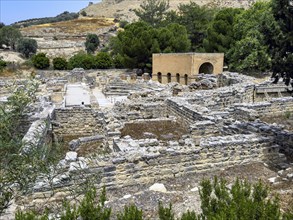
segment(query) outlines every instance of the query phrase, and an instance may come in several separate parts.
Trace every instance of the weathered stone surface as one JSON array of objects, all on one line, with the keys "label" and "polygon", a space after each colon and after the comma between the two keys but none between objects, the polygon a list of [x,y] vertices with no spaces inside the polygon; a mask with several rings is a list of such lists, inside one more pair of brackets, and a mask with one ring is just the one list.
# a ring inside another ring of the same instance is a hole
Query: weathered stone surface
[{"label": "weathered stone surface", "polygon": [[164,185],[165,184],[158,183],[157,183],[153,184],[153,185],[149,187],[149,190],[160,192],[165,193],[167,192],[167,190]]}]

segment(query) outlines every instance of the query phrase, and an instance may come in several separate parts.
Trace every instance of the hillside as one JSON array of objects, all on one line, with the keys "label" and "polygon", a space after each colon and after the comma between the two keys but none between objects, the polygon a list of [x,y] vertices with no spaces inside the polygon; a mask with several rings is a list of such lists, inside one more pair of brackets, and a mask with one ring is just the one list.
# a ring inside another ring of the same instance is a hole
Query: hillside
[{"label": "hillside", "polygon": [[39,47],[38,52],[45,52],[50,57],[61,56],[68,57],[81,50],[84,50],[84,44],[87,33],[94,33],[100,36],[101,44],[109,38],[111,31],[115,31],[115,24],[112,19],[92,17],[81,17],[81,18],[65,21],[60,22],[29,26],[30,27],[21,28],[21,32],[23,36],[33,38],[37,41]]},{"label": "hillside", "polygon": [[[133,9],[139,8],[139,7],[143,0],[101,0],[103,2],[90,5],[84,9],[80,10],[86,12],[88,16],[99,16],[116,18],[118,19],[132,21],[136,19]],[[176,10],[180,4],[187,4],[191,1],[193,1],[199,5],[209,5],[221,7],[240,7],[247,8],[257,0],[170,0],[170,9]]]}]

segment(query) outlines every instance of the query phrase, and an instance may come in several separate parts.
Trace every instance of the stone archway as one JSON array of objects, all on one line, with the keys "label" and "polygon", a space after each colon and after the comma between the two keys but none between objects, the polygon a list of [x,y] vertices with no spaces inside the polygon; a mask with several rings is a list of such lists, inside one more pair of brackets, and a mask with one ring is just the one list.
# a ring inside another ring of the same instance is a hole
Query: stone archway
[{"label": "stone archway", "polygon": [[180,82],[180,74],[178,72],[176,75],[176,80],[179,84]]},{"label": "stone archway", "polygon": [[158,72],[157,77],[159,83],[162,83],[162,73],[160,72]]},{"label": "stone archway", "polygon": [[171,73],[168,73],[167,76],[167,83],[171,83]]},{"label": "stone archway", "polygon": [[211,63],[207,62],[206,62],[202,64],[199,69],[199,73],[209,74],[213,74],[214,67]]}]

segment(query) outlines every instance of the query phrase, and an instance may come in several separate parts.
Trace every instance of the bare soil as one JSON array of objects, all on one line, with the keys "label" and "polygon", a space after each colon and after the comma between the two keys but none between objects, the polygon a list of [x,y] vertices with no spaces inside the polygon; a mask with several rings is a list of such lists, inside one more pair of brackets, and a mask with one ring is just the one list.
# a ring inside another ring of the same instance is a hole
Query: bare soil
[{"label": "bare soil", "polygon": [[[132,137],[134,139],[139,139],[152,138],[152,134],[154,138],[158,138],[156,139],[164,141],[171,140],[179,140],[184,134],[188,134],[188,128],[181,123],[176,122],[167,120],[163,120],[159,121],[149,121],[141,122],[127,123],[121,130],[121,137],[127,136],[128,135]],[[148,137],[147,134],[151,134]]]}]

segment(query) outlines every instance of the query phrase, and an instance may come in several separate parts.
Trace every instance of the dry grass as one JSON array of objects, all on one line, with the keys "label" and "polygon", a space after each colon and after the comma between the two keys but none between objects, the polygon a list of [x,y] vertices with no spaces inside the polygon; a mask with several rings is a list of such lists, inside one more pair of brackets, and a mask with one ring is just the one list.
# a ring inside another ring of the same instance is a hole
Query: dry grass
[{"label": "dry grass", "polygon": [[113,20],[114,19],[107,18],[93,17],[91,18],[81,18],[68,21],[58,22],[54,23],[50,23],[38,25],[22,28],[22,32],[24,32],[43,31],[47,33],[56,33],[60,32],[70,34],[77,34],[94,31],[100,28],[107,27],[111,26],[115,24]]}]

